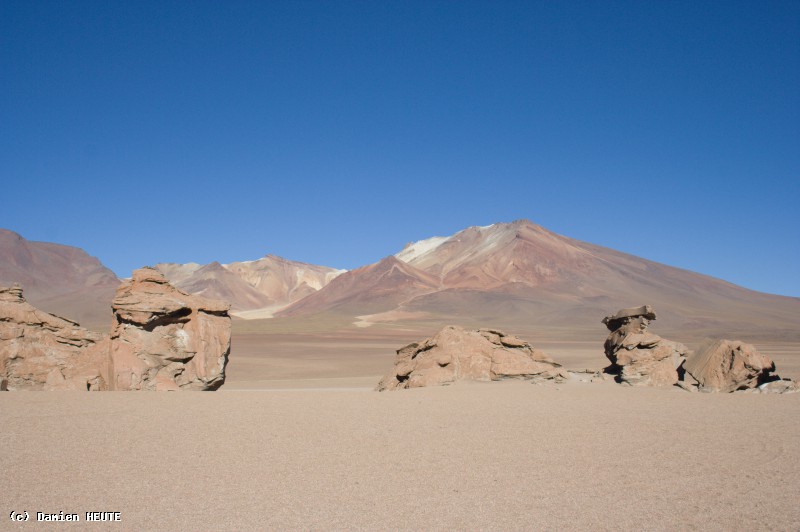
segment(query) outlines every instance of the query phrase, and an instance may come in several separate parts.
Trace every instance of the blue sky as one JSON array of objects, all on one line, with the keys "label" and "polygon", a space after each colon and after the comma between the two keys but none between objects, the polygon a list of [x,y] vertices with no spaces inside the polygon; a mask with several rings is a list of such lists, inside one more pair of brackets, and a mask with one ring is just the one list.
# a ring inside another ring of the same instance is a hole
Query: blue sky
[{"label": "blue sky", "polygon": [[561,234],[718,277],[758,290],[800,296],[800,2],[785,2],[466,2],[164,2],[37,2],[4,0],[0,5],[0,173],[3,195],[0,225],[33,240],[54,241],[84,248],[122,276],[145,263],[249,260],[270,253],[318,264],[352,269],[398,251],[408,241],[452,233],[469,226],[527,218]]}]

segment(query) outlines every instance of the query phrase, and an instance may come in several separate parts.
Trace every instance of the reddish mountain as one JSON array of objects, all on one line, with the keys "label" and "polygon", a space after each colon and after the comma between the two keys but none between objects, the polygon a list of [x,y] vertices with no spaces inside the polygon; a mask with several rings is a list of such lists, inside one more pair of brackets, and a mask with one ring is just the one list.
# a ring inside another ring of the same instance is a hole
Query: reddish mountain
[{"label": "reddish mountain", "polygon": [[[649,304],[657,308],[659,332],[680,329],[682,334],[719,336],[800,340],[800,298],[777,296],[748,290],[724,281],[561,236],[525,220],[482,227],[471,227],[449,237],[436,237],[410,244],[395,256],[349,272],[267,256],[259,260],[226,264],[160,264],[159,269],[181,289],[232,303],[240,317],[257,318],[276,316],[295,319],[324,313],[358,321],[359,327],[381,322],[410,320],[430,324],[436,322],[505,327],[522,332],[545,328],[572,337],[602,333],[598,319],[620,308]],[[0,284],[22,283],[27,298],[38,307],[101,330],[110,324],[109,303],[120,280],[97,260],[76,247],[28,241],[10,231],[0,230]]]},{"label": "reddish mountain", "polygon": [[414,266],[437,276],[443,288],[470,288],[482,290],[489,290],[511,283],[522,283],[532,286],[543,286],[565,280],[573,280],[577,275],[591,274],[595,266],[592,254],[579,246],[573,241],[557,235],[527,221],[520,221],[510,224],[496,224],[485,227],[470,227],[448,238],[437,237],[408,246],[396,256]]},{"label": "reddish mountain", "polygon": [[20,284],[24,290],[24,296],[31,304],[48,312],[69,318],[89,327],[102,329],[110,326],[110,303],[120,281],[112,271],[104,266],[98,259],[75,247],[51,243],[29,241],[11,231],[0,229],[0,285]]},{"label": "reddish mountain", "polygon": [[657,263],[555,234],[526,220],[483,227],[471,227],[449,237],[437,237],[410,244],[396,255],[397,262],[404,263],[406,268],[396,267],[419,282],[399,284],[395,294],[392,283],[376,282],[375,271],[386,270],[387,258],[377,264],[355,270],[311,296],[294,304],[279,315],[298,316],[333,310],[355,316],[380,313],[384,322],[386,316],[427,316],[433,320],[474,322],[512,327],[548,326],[590,331],[596,329],[601,317],[620,308],[647,303],[657,307],[660,327],[694,330],[697,334],[731,334],[747,330],[751,337],[760,332],[774,336],[800,336],[800,299],[754,292],[718,279]]},{"label": "reddish mountain", "polygon": [[407,299],[420,294],[436,291],[439,285],[436,277],[407,264],[391,256],[377,263],[344,273],[317,292],[306,297],[275,315],[288,317],[330,311],[363,313],[376,312],[393,308],[404,303]]}]

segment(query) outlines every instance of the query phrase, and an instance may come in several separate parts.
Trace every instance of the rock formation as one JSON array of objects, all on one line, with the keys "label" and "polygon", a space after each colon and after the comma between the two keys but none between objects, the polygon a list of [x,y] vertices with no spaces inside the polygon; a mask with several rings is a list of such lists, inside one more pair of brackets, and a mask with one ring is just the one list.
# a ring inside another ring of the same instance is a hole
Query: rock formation
[{"label": "rock formation", "polygon": [[533,348],[525,341],[501,331],[491,329],[467,330],[452,325],[440,330],[436,335],[421,342],[412,343],[398,350],[393,371],[381,380],[377,387],[378,391],[449,384],[461,380],[487,381],[514,378],[533,380],[566,379],[569,375],[543,351]]},{"label": "rock formation", "polygon": [[789,393],[796,393],[800,392],[800,382],[789,379],[780,379],[767,382],[760,385],[755,389],[751,389],[745,390],[746,392],[778,394]]},{"label": "rock formation", "polygon": [[153,268],[143,268],[133,272],[132,278],[121,285],[112,303],[113,317],[111,337],[111,390],[175,390],[179,389],[212,390],[219,388],[224,382],[224,371],[230,349],[230,329],[229,304],[187,294],[171,286],[160,272]]},{"label": "rock formation", "polygon": [[25,301],[20,287],[0,288],[0,390],[214,390],[223,384],[225,367],[230,348],[230,327],[229,306],[224,303],[186,294],[172,287],[159,272],[150,267],[134,271],[133,278],[120,286],[113,302],[113,329],[110,337],[83,329],[77,323],[40,311]]},{"label": "rock formation", "polygon": [[631,385],[667,386],[676,384],[679,380],[679,369],[683,363],[688,350],[683,344],[667,340],[647,331],[649,322],[656,319],[655,311],[648,305],[639,307],[623,309],[611,316],[605,317],[602,321],[611,332],[604,344],[605,354],[612,364],[607,370],[618,375],[619,382]]},{"label": "rock formation", "polygon": [[0,288],[0,390],[107,390],[105,377],[107,369],[108,342],[106,336],[81,328],[77,323],[39,310],[25,301],[20,287],[16,285],[10,288]]},{"label": "rock formation", "polygon": [[739,390],[752,389],[760,386],[770,381],[777,381],[779,377],[769,374],[776,369],[775,364],[769,357],[758,352],[754,346],[738,341],[718,340],[706,344],[687,358],[684,368],[698,383],[698,388],[710,391],[731,392]]}]

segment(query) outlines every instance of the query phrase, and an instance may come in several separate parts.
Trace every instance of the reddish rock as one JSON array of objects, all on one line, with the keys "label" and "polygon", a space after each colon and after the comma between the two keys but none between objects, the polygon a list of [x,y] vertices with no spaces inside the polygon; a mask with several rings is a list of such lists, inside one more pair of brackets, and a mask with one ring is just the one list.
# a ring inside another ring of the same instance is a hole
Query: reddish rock
[{"label": "reddish rock", "polygon": [[0,390],[172,390],[187,389],[214,390],[223,384],[225,366],[230,348],[230,319],[227,304],[186,294],[169,285],[162,275],[154,269],[144,268],[134,272],[133,278],[120,287],[113,302],[113,330],[110,338],[81,328],[77,323],[40,311],[26,302],[19,287],[0,288]]},{"label": "reddish rock", "polygon": [[152,268],[143,268],[133,272],[132,278],[121,285],[112,303],[113,317],[111,337],[111,388],[118,390],[215,390],[224,383],[224,371],[230,349],[230,306],[226,303],[187,294],[171,286],[160,272]]},{"label": "reddish rock", "polygon": [[738,341],[719,340],[706,344],[688,357],[684,366],[687,372],[697,381],[700,388],[712,391],[729,392],[754,388],[771,380],[777,380],[778,376],[771,376],[770,373],[775,370],[775,365],[769,357],[758,352],[754,346]]},{"label": "reddish rock", "polygon": [[460,380],[487,381],[514,378],[533,380],[566,379],[569,375],[543,351],[533,348],[525,341],[500,331],[491,329],[467,330],[454,326],[448,326],[439,331],[436,335],[421,342],[412,343],[398,350],[394,368],[377,386],[378,391],[450,384]]},{"label": "reddish rock", "polygon": [[611,332],[604,345],[605,353],[611,364],[610,371],[617,374],[620,382],[631,385],[670,386],[679,382],[679,369],[683,363],[688,349],[682,344],[667,340],[647,331],[648,324],[657,318],[655,312],[649,305],[639,307],[623,309],[611,316],[605,317],[602,321]]},{"label": "reddish rock", "polygon": [[108,343],[106,336],[83,329],[75,322],[38,310],[24,300],[21,287],[16,285],[10,288],[0,288],[0,390],[107,390],[107,365]]}]

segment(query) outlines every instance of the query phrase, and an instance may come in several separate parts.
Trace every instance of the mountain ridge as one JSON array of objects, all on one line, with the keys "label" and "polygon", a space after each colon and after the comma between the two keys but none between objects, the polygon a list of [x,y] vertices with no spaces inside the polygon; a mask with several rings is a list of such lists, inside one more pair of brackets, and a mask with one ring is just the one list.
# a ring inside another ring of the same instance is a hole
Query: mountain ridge
[{"label": "mountain ridge", "polygon": [[232,304],[233,314],[246,317],[270,317],[275,310],[282,308],[320,289],[344,271],[342,270],[295,261],[272,254],[268,254],[259,259],[222,264],[216,261],[205,265],[194,263],[181,264],[169,263],[160,263],[155,266],[177,287],[188,292],[227,301]]},{"label": "mountain ridge", "polygon": [[[468,227],[449,236],[439,236],[408,243],[400,251],[377,262],[347,271],[295,261],[270,254],[255,260],[226,263],[160,263],[156,267],[181,290],[231,302],[239,318],[293,320],[322,315],[338,315],[336,322],[368,327],[376,323],[402,323],[415,320],[523,327],[543,326],[564,327],[570,324],[580,330],[594,330],[598,317],[619,308],[647,303],[657,308],[661,325],[704,332],[753,333],[760,331],[800,337],[800,298],[754,291],[717,278],[560,235],[525,219],[507,223]],[[107,307],[120,280],[98,260],[77,248],[56,244],[30,242],[12,231],[0,230],[0,283],[22,282],[28,298],[44,309],[100,328],[107,327]]]},{"label": "mountain ridge", "polygon": [[359,280],[368,267],[352,270],[349,284],[353,290],[369,285],[371,292],[383,294],[382,303],[359,307],[357,298],[348,299],[346,295],[331,296],[334,283],[277,313],[276,317],[293,317],[350,310],[362,326],[368,325],[371,314],[383,323],[387,316],[426,316],[444,321],[470,320],[524,325],[533,322],[552,325],[577,319],[580,327],[590,329],[598,317],[614,309],[648,303],[658,307],[662,324],[732,331],[751,328],[762,318],[771,318],[764,323],[785,332],[800,331],[800,298],[757,292],[714,277],[667,265],[561,235],[524,219],[508,223],[469,227],[448,237],[434,237],[408,244],[393,257],[413,268],[419,278],[425,273],[437,280],[438,287],[420,286],[416,291],[407,289],[402,299],[385,297],[390,286],[378,286],[374,279]]},{"label": "mountain ridge", "polygon": [[96,329],[107,328],[110,324],[110,302],[120,282],[116,275],[96,258],[77,247],[54,243],[30,241],[13,231],[0,228],[0,284],[20,284],[24,290],[25,298],[34,305],[56,315],[64,316]]}]

